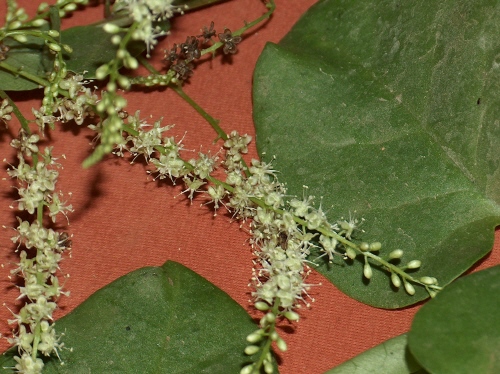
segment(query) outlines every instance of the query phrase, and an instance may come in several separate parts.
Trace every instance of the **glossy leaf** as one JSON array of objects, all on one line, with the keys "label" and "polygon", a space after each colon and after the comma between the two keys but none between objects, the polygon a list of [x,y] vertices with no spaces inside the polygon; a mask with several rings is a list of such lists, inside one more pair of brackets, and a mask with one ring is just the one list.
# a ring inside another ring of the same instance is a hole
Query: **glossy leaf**
[{"label": "glossy leaf", "polygon": [[[59,353],[64,363],[63,367],[55,357],[47,362],[44,373],[178,373],[237,373],[250,358],[244,354],[246,343],[245,337],[257,328],[246,312],[225,293],[192,271],[177,263],[168,261],[161,267],[148,267],[140,269],[120,278],[94,294],[68,315],[56,322],[56,329],[64,334],[64,344],[74,350],[61,349]],[[0,358],[0,367],[13,366],[11,349],[6,357]]]},{"label": "glossy leaf", "polygon": [[[500,5],[495,1],[454,0],[398,3],[392,1],[362,2],[325,0],[319,2],[308,11],[278,45],[268,44],[259,59],[254,76],[254,116],[258,151],[267,162],[275,155],[274,168],[280,171],[280,180],[286,183],[290,195],[302,196],[304,184],[309,187],[306,193],[316,196],[331,220],[352,216],[366,219],[355,237],[359,240],[382,242],[382,256],[395,249],[404,249],[402,265],[416,258],[424,265],[413,274],[434,276],[445,286],[491,250],[495,226],[500,223],[500,79],[500,22]],[[426,291],[418,287],[415,296],[408,296],[404,290],[392,287],[388,276],[375,266],[372,279],[368,282],[362,278],[362,262],[357,260],[349,264],[338,258],[332,265],[322,261],[317,269],[345,293],[367,304],[387,308],[399,308],[427,298]]]},{"label": "glossy leaf", "polygon": [[407,348],[407,335],[403,334],[394,338],[390,339],[375,347],[364,352],[350,360],[326,372],[325,374],[377,374],[381,373],[388,374],[424,374],[426,373],[415,360]]},{"label": "glossy leaf", "polygon": [[477,373],[492,374],[500,372],[500,265],[471,274],[458,280],[447,287],[434,299],[425,304],[415,315],[408,338],[408,342],[410,350],[420,364],[432,373],[452,373],[456,374]]}]

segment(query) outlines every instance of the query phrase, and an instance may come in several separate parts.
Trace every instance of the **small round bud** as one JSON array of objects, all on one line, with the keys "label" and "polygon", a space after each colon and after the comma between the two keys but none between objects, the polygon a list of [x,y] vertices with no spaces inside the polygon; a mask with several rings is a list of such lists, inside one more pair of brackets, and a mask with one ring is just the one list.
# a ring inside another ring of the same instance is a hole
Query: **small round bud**
[{"label": "small round bud", "polygon": [[423,277],[421,277],[420,280],[423,284],[428,285],[433,285],[437,284],[437,279],[433,277],[425,276]]},{"label": "small round bud", "polygon": [[397,288],[399,288],[401,285],[401,281],[399,277],[396,273],[392,273],[391,276],[391,281],[393,285]]},{"label": "small round bud", "polygon": [[431,290],[433,289],[429,289],[427,290],[431,298],[433,298],[437,295],[437,291]]},{"label": "small round bud", "polygon": [[372,252],[376,252],[380,250],[382,246],[383,245],[379,242],[374,242],[369,245],[369,250]]},{"label": "small round bud", "polygon": [[274,313],[270,312],[268,313],[263,317],[265,318],[267,322],[271,323],[275,322],[276,318],[276,315]]},{"label": "small round bud", "polygon": [[47,34],[52,37],[55,38],[59,37],[60,34],[59,31],[55,30],[51,30],[53,29],[47,31]]},{"label": "small round bud", "polygon": [[37,12],[41,13],[48,9],[49,5],[49,4],[44,2],[42,3],[38,6]]},{"label": "small round bud", "polygon": [[406,267],[409,269],[418,269],[421,265],[421,261],[417,260],[413,260],[409,262]]},{"label": "small round bud", "polygon": [[363,272],[364,277],[368,279],[372,279],[371,278],[373,274],[371,266],[370,266],[367,261],[364,265]]},{"label": "small round bud", "polygon": [[259,350],[259,346],[251,345],[250,345],[246,347],[244,351],[246,355],[252,355],[258,352]]},{"label": "small round bud", "polygon": [[120,27],[112,23],[106,23],[103,27],[104,31],[105,31],[108,33],[114,34],[120,32]]},{"label": "small round bud", "polygon": [[122,39],[121,36],[117,35],[113,35],[111,39],[112,44],[116,45],[120,44]]},{"label": "small round bud", "polygon": [[400,249],[398,249],[393,251],[389,254],[389,258],[392,259],[398,259],[402,257],[403,255],[403,251]]},{"label": "small round bud", "polygon": [[109,92],[113,92],[116,91],[116,83],[114,82],[108,82],[107,86],[106,87]]},{"label": "small round bud", "polygon": [[267,311],[270,307],[267,303],[262,301],[259,301],[254,304],[255,308],[261,311]]},{"label": "small round bud", "polygon": [[14,21],[9,24],[9,29],[13,30],[16,29],[17,29],[22,26],[22,23],[19,21]]},{"label": "small round bud", "polygon": [[345,254],[348,258],[353,259],[357,258],[356,257],[356,253],[352,248],[348,247],[346,250]]},{"label": "small round bud", "polygon": [[292,311],[288,311],[284,313],[284,316],[290,321],[298,321],[300,317],[298,313]]},{"label": "small round bud", "polygon": [[62,46],[64,50],[68,53],[72,53],[73,51],[72,47],[66,44],[63,44]]},{"label": "small round bud", "polygon": [[96,108],[97,112],[103,112],[105,110],[106,106],[104,102],[102,101],[101,101],[97,103]]},{"label": "small round bud", "polygon": [[246,339],[249,343],[256,343],[262,340],[263,334],[264,334],[264,330],[260,329],[258,330],[257,330],[247,336]]},{"label": "small round bud", "polygon": [[26,36],[24,35],[16,35],[12,36],[14,39],[20,43],[26,43],[28,40]]},{"label": "small round bud", "polygon": [[138,60],[133,57],[129,55],[122,61],[124,61],[124,65],[126,68],[133,69],[137,69],[138,67]]},{"label": "small round bud", "polygon": [[39,27],[46,24],[48,22],[44,19],[36,19],[38,20],[34,20],[31,24],[35,27]]},{"label": "small round bud", "polygon": [[120,75],[118,78],[118,83],[122,89],[127,89],[131,86],[130,81],[127,77]]},{"label": "small round bud", "polygon": [[266,374],[270,374],[274,373],[274,368],[271,362],[269,361],[265,361],[264,364],[264,370]]},{"label": "small round bud", "polygon": [[104,64],[106,65],[101,65],[96,71],[96,78],[100,80],[105,78],[109,73],[109,69],[108,65]]},{"label": "small round bud", "polygon": [[252,364],[246,366],[241,369],[240,374],[252,374],[254,370],[254,365]]},{"label": "small round bud", "polygon": [[123,108],[126,107],[127,103],[127,100],[124,98],[120,96],[118,96],[115,100],[115,105],[118,111],[119,110]]},{"label": "small round bud", "polygon": [[370,247],[369,243],[363,242],[359,245],[359,249],[362,251],[368,251]]},{"label": "small round bud", "polygon": [[275,331],[274,331],[268,336],[270,337],[272,341],[277,341],[279,338],[279,334]]},{"label": "small round bud", "polygon": [[287,345],[285,341],[281,338],[278,338],[276,341],[277,347],[283,352],[285,352],[287,349]]},{"label": "small round bud", "polygon": [[407,293],[412,296],[415,294],[415,287],[414,289],[413,285],[406,281],[404,281],[404,287]]},{"label": "small round bud", "polygon": [[77,5],[73,3],[71,3],[67,5],[63,8],[66,12],[71,12],[77,9]]}]

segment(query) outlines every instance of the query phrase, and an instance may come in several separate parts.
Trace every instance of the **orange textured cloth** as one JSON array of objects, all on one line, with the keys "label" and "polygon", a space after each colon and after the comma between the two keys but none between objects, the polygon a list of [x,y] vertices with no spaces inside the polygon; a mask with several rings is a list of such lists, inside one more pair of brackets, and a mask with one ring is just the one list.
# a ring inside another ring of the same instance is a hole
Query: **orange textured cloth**
[{"label": "orange textured cloth", "polygon": [[[62,272],[72,275],[65,284],[72,296],[63,297],[55,316],[59,318],[68,313],[94,292],[124,274],[147,265],[160,265],[170,259],[186,265],[225,291],[254,316],[249,300],[252,255],[246,230],[222,213],[215,218],[212,211],[197,199],[191,205],[185,197],[179,195],[182,187],[156,184],[145,172],[142,164],[131,165],[126,161],[112,156],[88,170],[81,169],[81,163],[91,151],[92,132],[83,127],[65,125],[53,131],[48,144],[54,145],[53,155],[66,155],[58,184],[60,190],[73,193],[70,201],[75,210],[69,217],[69,231],[74,235],[72,256],[61,263]],[[321,373],[390,338],[407,331],[418,306],[392,311],[381,310],[364,305],[344,295],[320,275],[313,272],[307,283],[323,285],[312,289],[311,295],[316,299],[311,308],[302,310],[300,322],[284,336],[289,348],[287,352],[280,354],[280,370],[282,374]],[[271,20],[246,34],[237,54],[228,62],[219,56],[198,66],[185,91],[214,117],[221,120],[222,129],[253,134],[251,87],[255,63],[266,42],[278,42],[309,7],[314,4],[315,0],[276,0],[277,10]],[[129,104],[129,114],[140,108],[143,119],[151,116],[153,121],[163,116],[163,124],[176,124],[173,132],[184,139],[188,149],[197,150],[217,149],[211,144],[215,133],[194,110],[169,90],[138,90],[126,94]],[[172,34],[160,42],[154,51],[152,61],[159,68],[164,49],[184,41],[187,35],[198,35],[202,26],[208,26],[212,20],[220,33],[224,27],[235,30],[264,12],[265,8],[260,0],[233,0],[194,12],[174,20]],[[8,275],[17,260],[10,238],[12,231],[2,228],[0,236],[0,263],[6,265],[0,269],[0,301],[14,309],[19,291],[9,282]],[[0,223],[13,227],[16,223],[14,211],[8,208],[15,196],[11,180],[0,180]],[[94,6],[83,12],[76,12],[62,23],[64,28],[102,18],[103,6]],[[0,128],[0,157],[14,163],[14,152],[7,144],[17,132],[16,124],[12,123],[7,130]],[[41,105],[35,93],[13,95],[25,113]],[[500,263],[498,237],[493,252],[474,269],[481,269]],[[10,329],[6,321],[12,315],[4,306],[0,311],[0,333],[8,334]],[[21,5],[33,13],[39,1],[19,0]],[[5,18],[5,2],[0,3],[0,18]],[[257,154],[253,143],[249,155],[256,158]],[[6,341],[1,339],[0,352],[7,348]],[[2,178],[7,176],[3,167]]]}]

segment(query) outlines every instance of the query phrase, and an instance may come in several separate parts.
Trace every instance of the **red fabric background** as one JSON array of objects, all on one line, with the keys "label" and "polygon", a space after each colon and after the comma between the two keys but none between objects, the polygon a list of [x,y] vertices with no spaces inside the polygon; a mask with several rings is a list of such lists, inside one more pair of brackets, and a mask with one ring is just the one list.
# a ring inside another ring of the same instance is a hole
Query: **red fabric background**
[{"label": "red fabric background", "polygon": [[[70,215],[70,232],[74,234],[72,256],[61,263],[62,272],[72,275],[65,284],[72,296],[62,298],[56,318],[67,314],[95,291],[128,272],[147,265],[160,265],[170,259],[184,264],[221,288],[251,313],[248,283],[251,273],[251,252],[246,231],[223,214],[214,218],[212,211],[195,200],[192,205],[180,193],[181,187],[159,186],[148,178],[141,165],[132,165],[113,156],[89,170],[82,170],[80,164],[90,151],[91,132],[86,129],[66,126],[52,132],[50,143],[54,145],[54,155],[66,154],[58,187],[66,193],[72,191],[71,203],[76,211]],[[323,283],[321,287],[314,287],[311,294],[316,300],[310,309],[304,309],[294,331],[285,335],[290,350],[280,354],[281,361],[280,370],[283,374],[321,373],[386,340],[407,331],[418,306],[395,311],[386,311],[366,306],[347,297],[314,272],[307,281],[313,284]],[[253,70],[257,59],[266,42],[278,42],[315,0],[276,0],[277,10],[271,21],[246,35],[231,63],[223,62],[220,57],[200,65],[184,90],[214,117],[220,119],[223,130],[253,134],[251,90]],[[130,114],[140,108],[143,117],[152,116],[153,120],[164,116],[164,124],[176,123],[173,133],[184,136],[188,149],[212,149],[213,131],[192,108],[168,90],[147,93],[138,91],[127,94]],[[213,21],[219,33],[226,27],[235,30],[242,26],[244,20],[252,20],[264,12],[264,7],[259,0],[234,0],[186,15],[175,20],[172,34],[158,45],[153,56],[153,64],[159,67],[163,49],[185,40],[186,36],[199,34],[201,27]],[[0,233],[0,262],[6,266],[0,269],[0,301],[12,308],[19,293],[8,280],[9,272],[17,261],[10,239],[13,230],[3,229]],[[0,180],[0,223],[11,226],[15,225],[14,212],[8,208],[11,203],[12,180]],[[14,162],[14,153],[8,145],[12,135],[18,132],[13,122],[8,131],[0,129],[0,158]],[[93,7],[83,13],[76,13],[63,23],[64,28],[102,17],[102,7]],[[16,94],[15,98],[25,113],[40,105],[34,94]],[[498,231],[497,239],[492,253],[474,269],[482,269],[500,263]],[[8,334],[10,329],[5,321],[12,316],[4,306],[0,311],[0,333]],[[18,2],[32,12],[37,1],[24,0]],[[4,17],[6,5],[3,1],[0,5],[0,18]],[[6,340],[1,340],[0,351],[7,349]],[[258,157],[253,143],[249,154]]]}]

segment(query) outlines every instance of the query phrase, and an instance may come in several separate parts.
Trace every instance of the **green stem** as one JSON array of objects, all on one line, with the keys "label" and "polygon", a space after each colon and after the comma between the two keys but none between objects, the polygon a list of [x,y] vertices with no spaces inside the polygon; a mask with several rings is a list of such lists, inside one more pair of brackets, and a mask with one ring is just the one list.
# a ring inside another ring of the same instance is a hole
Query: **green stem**
[{"label": "green stem", "polygon": [[[270,324],[268,328],[266,333],[267,339],[264,345],[261,350],[261,354],[260,354],[259,358],[255,364],[255,369],[252,373],[258,374],[261,372],[260,370],[266,357],[271,349],[272,340],[270,336],[276,329],[276,320]],[[280,299],[277,297],[274,301],[273,306],[271,310],[274,315],[278,318],[279,314]]]},{"label": "green stem", "polygon": [[190,97],[184,92],[181,86],[172,83],[168,86],[175,92],[196,110],[209,124],[213,128],[217,135],[217,137],[214,142],[220,139],[226,141],[228,138],[227,134],[224,131],[219,125],[220,121],[215,119],[211,116],[200,106]]},{"label": "green stem", "polygon": [[41,324],[39,320],[36,324],[35,330],[33,332],[33,337],[34,335],[33,341],[33,345],[32,343],[33,348],[32,353],[31,355],[33,360],[36,361],[38,350],[38,346],[40,341],[41,333]]},{"label": "green stem", "polygon": [[[275,0],[270,0],[266,5],[269,10],[261,16],[249,23],[245,23],[245,26],[239,29],[232,33],[233,36],[241,36],[244,32],[260,23],[265,20],[269,19],[274,12],[276,7],[274,1]],[[201,56],[206,54],[215,52],[219,48],[225,44],[221,42],[216,42],[208,48],[201,51]]]},{"label": "green stem", "polygon": [[3,69],[11,73],[15,76],[21,76],[33,82],[45,87],[49,85],[50,84],[48,81],[30,73],[14,67],[7,63],[2,61],[0,61],[0,69]]},{"label": "green stem", "polygon": [[29,123],[28,121],[22,114],[17,106],[10,98],[6,93],[6,92],[0,89],[0,98],[9,100],[9,105],[11,105],[13,109],[13,112],[16,117],[19,121],[22,127],[26,132],[27,134],[31,134],[31,131],[29,127]]}]

